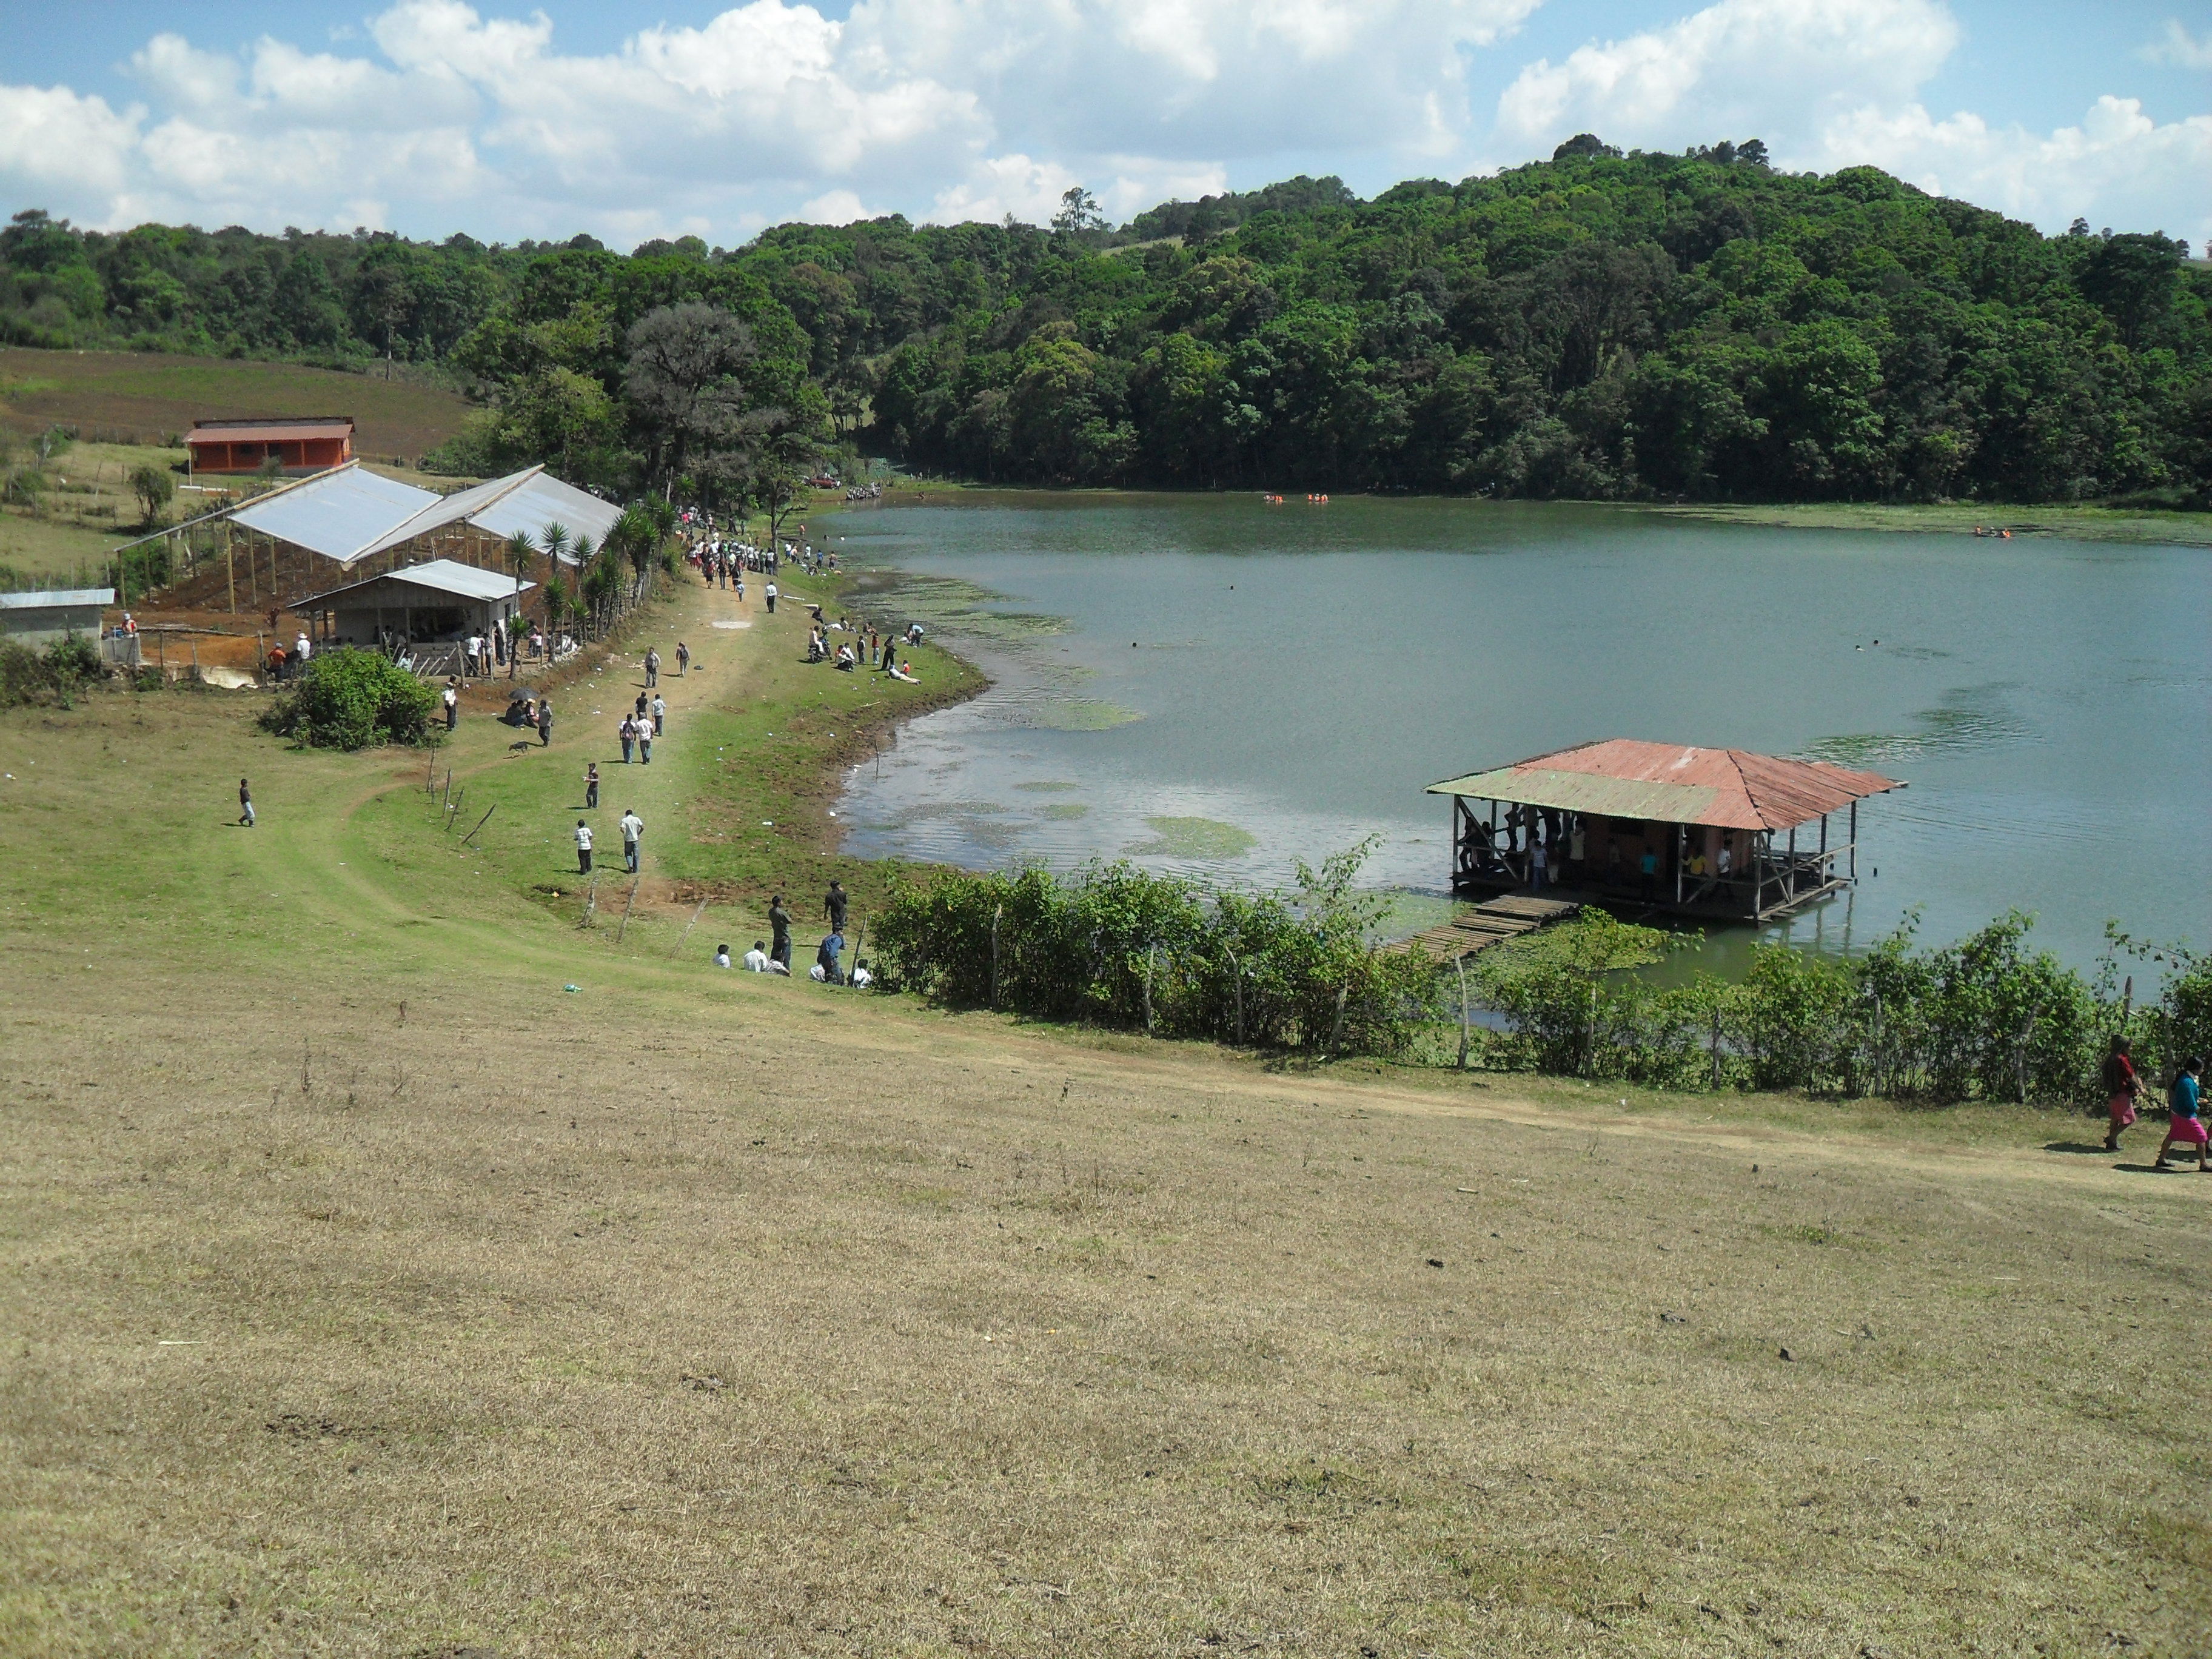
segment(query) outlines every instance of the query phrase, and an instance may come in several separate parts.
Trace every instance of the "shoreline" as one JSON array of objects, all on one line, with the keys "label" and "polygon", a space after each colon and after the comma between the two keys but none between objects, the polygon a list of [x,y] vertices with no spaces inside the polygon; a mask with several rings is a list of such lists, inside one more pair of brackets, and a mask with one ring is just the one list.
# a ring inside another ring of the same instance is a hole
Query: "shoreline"
[{"label": "shoreline", "polygon": [[[2128,544],[2212,547],[2212,513],[2084,504],[1793,502],[1670,502],[1573,498],[1507,500],[1423,492],[1346,491],[1337,498],[1338,505],[1369,501],[1461,503],[1497,507],[1590,508],[1787,529],[1828,529],[1971,535],[1976,526],[2011,530],[2014,539],[2054,538]],[[1032,496],[1056,501],[1100,501],[1149,497],[1177,500],[1258,496],[1261,488],[1204,490],[1158,488],[1043,485],[939,481],[912,493],[924,497],[941,491],[949,501]],[[939,503],[908,498],[905,488],[869,506],[916,507]]]}]

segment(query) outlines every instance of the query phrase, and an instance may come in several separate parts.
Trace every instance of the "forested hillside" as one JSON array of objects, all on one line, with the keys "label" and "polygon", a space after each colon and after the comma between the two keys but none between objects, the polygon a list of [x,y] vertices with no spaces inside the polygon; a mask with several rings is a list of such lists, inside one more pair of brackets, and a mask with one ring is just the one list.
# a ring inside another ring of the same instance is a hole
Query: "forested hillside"
[{"label": "forested hillside", "polygon": [[1582,138],[1549,161],[1458,184],[1411,181],[1362,203],[1334,179],[1297,179],[1247,194],[1165,204],[1109,233],[1076,200],[1054,226],[785,225],[737,251],[657,242],[623,257],[590,242],[490,248],[471,241],[161,228],[90,234],[27,212],[0,234],[0,336],[36,345],[136,344],[171,349],[438,365],[487,401],[487,416],[447,459],[470,470],[536,459],[610,487],[680,475],[708,491],[747,491],[769,451],[783,471],[848,442],[924,469],[1003,482],[1472,491],[1534,496],[2057,501],[2149,493],[2204,502],[2212,486],[2212,274],[2157,233],[2055,236],[1860,167],[1823,177],[1773,171],[1756,143],[1674,155],[1618,153]]}]

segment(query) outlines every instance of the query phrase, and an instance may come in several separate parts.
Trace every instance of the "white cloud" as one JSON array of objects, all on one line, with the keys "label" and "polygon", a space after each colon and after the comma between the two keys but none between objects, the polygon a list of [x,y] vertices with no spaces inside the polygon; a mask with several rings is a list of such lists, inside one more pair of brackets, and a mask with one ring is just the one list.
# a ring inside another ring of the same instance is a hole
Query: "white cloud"
[{"label": "white cloud", "polygon": [[134,108],[119,115],[98,96],[80,97],[65,88],[0,87],[0,179],[39,191],[97,197],[120,191],[128,183],[142,112]]},{"label": "white cloud", "polygon": [[1592,131],[1613,143],[1673,149],[1692,143],[1762,137],[1773,146],[1778,135],[1809,131],[1850,110],[1908,94],[1934,75],[1960,38],[1956,21],[1936,0],[1723,0],[1665,28],[1582,47],[1557,65],[1543,59],[1526,68],[1499,100],[1499,130],[1524,140],[1555,143],[1578,131]]},{"label": "white cloud", "polygon": [[[410,234],[560,237],[586,228],[617,244],[689,233],[732,243],[776,218],[849,219],[896,209],[918,218],[1045,221],[1071,184],[1085,183],[1117,221],[1171,195],[1192,197],[1307,167],[1364,178],[1467,171],[1478,144],[1516,161],[1581,129],[1650,148],[1761,136],[1785,164],[1826,167],[1872,160],[2019,212],[2157,222],[2160,204],[2195,199],[2203,142],[2197,121],[2160,125],[2117,95],[2075,129],[2038,136],[1964,113],[1938,121],[1915,101],[1960,38],[1942,0],[1723,0],[1657,27],[1527,64],[1491,111],[1470,105],[1468,68],[1510,39],[1542,0],[856,0],[842,19],[805,0],[745,0],[696,25],[653,24],[603,53],[568,52],[544,12],[509,15],[460,0],[386,0],[385,10],[316,49],[269,36],[226,52],[164,30],[129,56],[126,71],[144,103],[121,109],[66,87],[0,86],[0,195],[107,227],[145,218],[349,227],[388,220]],[[2163,61],[2195,63],[2212,52],[2177,21],[2155,48]]]},{"label": "white cloud", "polygon": [[2040,136],[2017,127],[1993,127],[1978,115],[1962,112],[1939,122],[1917,104],[1890,113],[1863,109],[1835,123],[1820,141],[1832,165],[1869,161],[1936,193],[1968,199],[2057,231],[2078,214],[2126,229],[2161,229],[2200,242],[2212,236],[2212,206],[2203,200],[2203,182],[2212,176],[2212,115],[2160,124],[2146,113],[2140,100],[2107,96],[2100,98],[2081,124]]},{"label": "white cloud", "polygon": [[2168,19],[2162,40],[2143,50],[2142,55],[2150,61],[2170,64],[2190,69],[2212,70],[2212,33],[2200,40],[2193,37],[2179,20]]}]

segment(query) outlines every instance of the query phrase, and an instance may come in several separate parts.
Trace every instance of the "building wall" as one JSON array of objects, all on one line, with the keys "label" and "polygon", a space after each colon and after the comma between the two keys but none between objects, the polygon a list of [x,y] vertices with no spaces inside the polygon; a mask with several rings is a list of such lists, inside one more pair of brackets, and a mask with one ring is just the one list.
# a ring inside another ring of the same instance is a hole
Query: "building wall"
[{"label": "building wall", "polygon": [[0,608],[0,636],[12,642],[40,648],[72,633],[91,640],[99,636],[101,626],[101,609],[96,605]]}]

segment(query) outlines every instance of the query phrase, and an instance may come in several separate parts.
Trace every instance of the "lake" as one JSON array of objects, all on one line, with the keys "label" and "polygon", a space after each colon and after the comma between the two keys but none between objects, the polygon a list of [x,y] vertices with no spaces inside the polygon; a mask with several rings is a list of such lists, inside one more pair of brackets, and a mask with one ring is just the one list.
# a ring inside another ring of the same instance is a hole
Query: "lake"
[{"label": "lake", "polygon": [[[921,622],[997,682],[981,699],[917,720],[849,781],[848,849],[992,867],[1032,859],[1065,868],[1102,855],[1255,886],[1287,882],[1293,866],[1375,836],[1367,881],[1442,896],[1447,884],[1449,802],[1422,792],[1431,781],[1610,735],[1834,759],[1910,782],[1862,808],[1860,887],[1766,933],[1830,950],[1865,948],[1917,908],[1923,939],[1948,942],[2014,906],[2038,913],[2037,940],[2083,967],[2100,952],[2106,917],[2140,934],[2212,945],[2212,746],[2206,742],[2212,696],[2212,567],[2202,549],[1719,525],[1626,508],[1364,498],[1269,507],[1253,496],[1011,495],[840,514],[830,526],[844,568],[865,574],[870,614]],[[1711,966],[1740,957],[1747,927],[1707,947]]]}]

